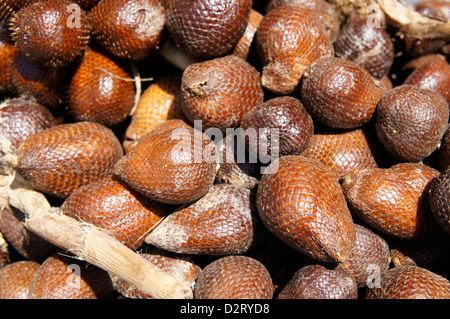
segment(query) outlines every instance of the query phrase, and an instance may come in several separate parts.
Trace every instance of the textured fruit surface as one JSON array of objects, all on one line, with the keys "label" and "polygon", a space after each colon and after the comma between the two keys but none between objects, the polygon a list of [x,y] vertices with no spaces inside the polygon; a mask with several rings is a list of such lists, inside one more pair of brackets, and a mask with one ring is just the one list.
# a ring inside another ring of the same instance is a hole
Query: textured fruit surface
[{"label": "textured fruit surface", "polygon": [[241,58],[234,55],[228,55],[228,56],[216,58],[192,64],[183,73],[181,87],[182,107],[186,116],[190,121],[201,120],[203,128],[215,127],[223,130],[238,126],[246,112],[263,101],[264,93],[260,83],[260,74],[252,65]]},{"label": "textured fruit surface", "polygon": [[384,239],[369,229],[361,225],[355,225],[356,231],[356,240],[354,248],[347,260],[343,263],[353,276],[358,287],[368,286],[372,285],[374,280],[383,272],[388,270],[390,263],[390,251],[389,246],[385,239]]},{"label": "textured fruit surface", "polygon": [[134,105],[135,93],[135,88],[130,76],[121,66],[108,56],[98,51],[92,50],[87,50],[75,71],[68,88],[68,110],[73,117],[75,121],[90,121],[99,123],[109,127],[119,124],[125,120],[129,115]]},{"label": "textured fruit surface", "polygon": [[424,62],[414,69],[411,74],[407,77],[403,83],[404,84],[414,85],[422,88],[436,91],[442,95],[446,99],[447,103],[450,103],[450,64],[446,60],[444,56],[440,55],[430,55],[430,60]]},{"label": "textured fruit surface", "polygon": [[245,256],[234,255],[220,258],[207,265],[198,277],[196,283],[194,290],[194,298],[199,299],[272,299],[274,289],[271,276],[266,267],[261,263],[255,259]]},{"label": "textured fruit surface", "polygon": [[40,191],[57,197],[64,198],[71,194],[74,190],[99,178],[111,174],[114,165],[123,155],[123,150],[119,141],[112,131],[101,124],[90,122],[64,123],[26,137],[17,151],[18,161],[15,168],[31,186]]},{"label": "textured fruit surface", "polygon": [[112,54],[121,58],[137,60],[145,58],[149,56],[159,44],[161,36],[166,20],[164,8],[159,0],[103,0],[90,10],[89,15],[92,25],[92,34],[96,41],[106,50]]},{"label": "textured fruit surface", "polygon": [[168,206],[158,203],[146,198],[132,190],[112,176],[108,176],[83,186],[74,191],[64,202],[61,208],[64,214],[77,219],[94,225],[104,230],[109,234],[130,248],[137,249],[144,243],[145,236],[149,230],[153,227],[170,211]]},{"label": "textured fruit surface", "polygon": [[131,121],[126,131],[126,138],[131,142],[137,141],[144,135],[152,130],[155,126],[171,119],[180,119],[184,118],[181,106],[180,92],[181,84],[181,74],[175,73],[161,77],[155,80],[142,94],[132,116]]},{"label": "textured fruit surface", "polygon": [[112,282],[108,273],[104,270],[80,260],[61,254],[54,254],[46,259],[37,270],[29,288],[28,299],[106,299],[111,297],[113,292]]},{"label": "textured fruit surface", "polygon": [[339,267],[327,268],[321,265],[309,265],[303,267],[296,272],[292,278],[282,290],[277,297],[277,299],[357,299],[358,295],[357,286],[352,274]]},{"label": "textured fruit surface", "polygon": [[301,156],[284,156],[272,162],[261,179],[258,188],[256,203],[262,221],[270,231],[290,246],[317,260],[328,262],[341,262],[347,259],[353,248],[356,237],[354,224],[337,177],[323,164],[317,160],[305,157]]},{"label": "textured fruit surface", "polygon": [[302,154],[307,157],[314,158],[320,161],[325,165],[340,178],[350,169],[361,168],[374,168],[378,167],[374,154],[371,148],[371,143],[372,139],[367,131],[360,128],[347,130],[345,129],[336,129],[325,126],[320,126],[316,125],[316,131],[312,137],[310,145]]},{"label": "textured fruit surface", "polygon": [[[186,283],[188,286],[193,287],[198,276],[203,269],[195,263],[189,255],[181,255],[153,248],[148,247],[138,251],[139,255],[175,278],[182,283]],[[112,274],[112,278],[115,290],[117,291],[123,296],[127,298],[140,299],[151,299],[152,296],[126,281]]]},{"label": "textured fruit surface", "polygon": [[192,202],[205,195],[213,184],[218,164],[215,146],[209,137],[191,127],[187,127],[165,131],[159,134],[149,133],[136,144],[131,151],[118,161],[114,168],[114,173],[134,189],[146,196],[154,200],[170,204],[180,204]]},{"label": "textured fruit surface", "polygon": [[282,95],[290,94],[298,87],[301,77],[310,64],[317,59],[324,56],[332,56],[334,53],[334,48],[322,25],[317,22],[309,10],[301,6],[280,6],[267,13],[259,26],[256,38],[257,49],[263,66],[261,81],[263,87],[277,94]]},{"label": "textured fruit surface", "polygon": [[342,187],[350,209],[369,225],[383,232],[396,237],[407,239],[418,239],[432,235],[434,222],[429,206],[428,191],[431,182],[440,172],[424,164],[412,163],[400,163],[389,168],[357,169],[350,171],[342,177]]},{"label": "textured fruit surface", "polygon": [[450,233],[450,167],[444,171],[440,173],[438,177],[432,181],[430,188],[430,193],[429,198],[431,210],[434,216],[438,222],[443,228],[446,232]]},{"label": "textured fruit surface", "polygon": [[5,99],[0,105],[0,120],[1,135],[10,140],[13,152],[25,138],[35,133],[48,128],[52,125],[53,116],[49,109],[32,100],[20,98]]},{"label": "textured fruit surface", "polygon": [[12,39],[21,52],[23,52],[30,60],[43,67],[54,66],[60,66],[68,64],[81,54],[88,45],[90,38],[91,26],[87,15],[79,6],[75,18],[72,8],[75,4],[71,1],[65,0],[39,0],[29,5],[14,13],[11,19]]},{"label": "textured fruit surface", "polygon": [[442,138],[440,147],[438,153],[438,158],[440,167],[443,171],[450,167],[450,129],[448,128],[444,134]]},{"label": "textured fruit surface", "polygon": [[339,35],[335,43],[336,56],[352,61],[366,70],[369,74],[378,79],[380,79],[390,71],[394,61],[394,46],[389,34],[385,30],[370,23],[371,16],[364,16],[354,11],[350,13],[345,23],[342,27]]},{"label": "textured fruit surface", "polygon": [[[306,110],[300,100],[290,96],[284,96],[270,99],[258,105],[246,113],[241,123],[241,127],[249,138],[247,144],[250,150],[255,154],[260,154],[263,150],[267,150],[267,155],[270,156],[275,152],[280,155],[297,155],[302,153],[310,144],[314,131],[314,126],[312,118]],[[277,132],[276,140],[271,140],[272,130]],[[276,146],[276,150],[272,149]]]},{"label": "textured fruit surface", "polygon": [[381,287],[377,288],[368,289],[365,296],[366,299],[446,299],[450,298],[450,282],[445,278],[426,269],[415,266],[406,265],[394,267],[381,275]]},{"label": "textured fruit surface", "polygon": [[378,101],[383,97],[385,90],[374,79],[367,71],[353,62],[341,58],[333,57],[324,57],[313,62],[306,71],[304,75],[301,87],[301,99],[311,116],[320,122],[331,127],[338,128],[356,128],[368,123],[375,111]]},{"label": "textured fruit surface", "polygon": [[3,0],[0,4],[0,19],[7,18],[8,18],[10,14],[14,11],[19,9],[37,0]]},{"label": "textured fruit surface", "polygon": [[170,214],[150,232],[146,238],[146,242],[162,249],[178,253],[192,254],[223,255],[239,254],[247,251],[252,243],[253,239],[253,233],[252,214],[249,190],[226,184],[218,184],[211,187],[208,193],[194,203]]},{"label": "textured fruit surface", "polygon": [[[11,75],[11,71],[15,55],[18,49],[13,43],[10,39],[9,34],[4,22],[0,22],[0,69],[3,71],[0,75],[0,93],[7,92],[13,92],[15,89],[12,82]],[[1,17],[1,11],[0,14]]]},{"label": "textured fruit surface", "polygon": [[257,10],[251,9],[249,20],[247,26],[243,35],[233,49],[232,53],[244,59],[248,58],[250,51],[254,42],[254,38],[258,28],[264,16]]},{"label": "textured fruit surface", "polygon": [[26,260],[14,262],[5,266],[0,269],[0,299],[28,299],[28,294],[30,285],[40,265],[38,262]]},{"label": "textured fruit surface", "polygon": [[417,162],[422,160],[436,150],[447,128],[449,120],[449,108],[444,98],[439,93],[435,92],[410,85],[400,85],[387,92],[380,101],[377,108],[376,125],[377,135],[389,153],[400,161],[411,162]]},{"label": "textured fruit surface", "polygon": [[231,51],[244,34],[250,15],[252,5],[252,1],[246,0],[215,1],[209,0],[163,0],[167,21],[166,25],[177,46],[191,56],[202,58],[212,58],[225,55]]}]

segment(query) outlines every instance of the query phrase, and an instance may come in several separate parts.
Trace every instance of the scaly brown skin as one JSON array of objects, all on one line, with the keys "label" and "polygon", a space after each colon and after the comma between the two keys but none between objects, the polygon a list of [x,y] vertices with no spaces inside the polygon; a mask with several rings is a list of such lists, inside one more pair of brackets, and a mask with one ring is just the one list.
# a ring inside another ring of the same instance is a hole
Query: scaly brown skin
[{"label": "scaly brown skin", "polygon": [[400,161],[405,162],[419,162],[436,150],[447,128],[449,120],[449,108],[446,101],[439,93],[411,85],[404,84],[396,87],[384,95],[377,107],[376,120],[376,131],[379,139],[390,154]]},{"label": "scaly brown skin", "polygon": [[14,262],[5,266],[0,269],[0,299],[28,299],[28,294],[30,285],[40,265],[38,262],[29,260],[23,260]]},{"label": "scaly brown skin", "polygon": [[101,124],[90,122],[78,122],[61,124],[31,135],[23,141],[17,152],[18,159],[15,168],[31,186],[44,193],[60,198],[65,198],[78,188],[89,183],[112,173],[113,166],[123,155],[123,149],[119,141],[112,131]]},{"label": "scaly brown skin", "polygon": [[14,13],[10,20],[13,41],[20,51],[36,64],[42,67],[57,66],[64,66],[75,60],[87,47],[90,39],[91,29],[91,25],[88,16],[80,7],[75,18],[73,11],[67,9],[74,3],[68,0],[39,0],[29,5]]},{"label": "scaly brown skin", "polygon": [[108,56],[99,51],[90,49],[85,52],[81,61],[77,66],[68,88],[68,111],[73,117],[75,121],[90,121],[99,123],[109,127],[112,127],[121,123],[127,119],[134,105],[135,86],[128,72],[119,64]]},{"label": "scaly brown skin", "polygon": [[159,0],[105,0],[100,2],[90,10],[89,15],[92,25],[92,35],[96,40],[105,50],[114,55],[124,59],[139,60],[148,57],[159,46],[163,29],[166,21],[165,11]]},{"label": "scaly brown skin", "polygon": [[447,279],[424,268],[410,265],[403,265],[394,267],[383,273],[380,279],[380,286],[367,290],[365,296],[366,299],[450,299],[450,283]]},{"label": "scaly brown skin", "polygon": [[441,172],[437,178],[432,181],[430,188],[430,198],[429,198],[431,210],[434,216],[438,222],[446,232],[450,234],[450,168],[447,168],[445,171]]},{"label": "scaly brown skin", "polygon": [[177,46],[187,54],[194,57],[208,59],[225,55],[231,51],[242,37],[246,29],[250,16],[252,1],[246,0],[232,0],[224,2],[220,2],[208,0],[170,0],[163,2],[166,12],[167,21],[166,25]]},{"label": "scaly brown skin", "polygon": [[256,203],[261,220],[268,229],[288,245],[316,260],[327,262],[342,262],[346,260],[353,249],[356,238],[356,232],[354,224],[337,177],[323,164],[317,160],[298,155],[282,156],[270,164],[261,178],[257,193]]},{"label": "scaly brown skin", "polygon": [[207,265],[200,274],[197,279],[194,291],[194,298],[199,299],[271,299],[273,295],[274,289],[271,276],[265,266],[257,260],[247,256],[237,255],[220,258]]}]

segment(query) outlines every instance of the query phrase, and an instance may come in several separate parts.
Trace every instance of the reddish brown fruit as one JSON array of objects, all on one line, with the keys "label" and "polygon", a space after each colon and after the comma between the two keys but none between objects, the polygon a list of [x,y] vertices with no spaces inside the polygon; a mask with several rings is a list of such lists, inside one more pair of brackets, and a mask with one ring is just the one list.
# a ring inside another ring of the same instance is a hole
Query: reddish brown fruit
[{"label": "reddish brown fruit", "polygon": [[390,263],[390,251],[387,241],[369,229],[361,225],[355,225],[356,231],[356,240],[354,248],[348,259],[343,264],[352,274],[358,287],[368,286],[371,287],[377,279],[380,274],[388,270]]},{"label": "reddish brown fruit", "polygon": [[366,290],[365,299],[450,299],[450,282],[445,278],[426,269],[415,266],[405,265],[395,267],[382,274],[380,282],[381,286]]},{"label": "reddish brown fruit", "polygon": [[79,122],[58,125],[27,137],[23,142],[17,152],[18,160],[15,168],[31,186],[44,193],[63,198],[67,197],[76,189],[111,173],[114,165],[123,155],[123,150],[119,141],[112,131],[101,124],[89,122]]},{"label": "reddish brown fruit", "polygon": [[101,1],[99,0],[72,0],[75,2],[83,9],[85,10],[89,10]]},{"label": "reddish brown fruit", "polygon": [[441,141],[441,144],[438,153],[438,158],[440,167],[443,171],[450,167],[450,129],[448,128]]},{"label": "reddish brown fruit", "polygon": [[196,63],[189,66],[183,73],[181,87],[182,106],[186,116],[190,121],[201,120],[203,128],[215,127],[222,130],[238,126],[246,113],[255,106],[263,101],[264,97],[264,93],[260,83],[260,74],[253,66],[241,58],[234,55],[227,56]]},{"label": "reddish brown fruit", "polygon": [[90,183],[77,189],[66,199],[61,207],[63,213],[73,218],[92,224],[105,231],[109,234],[128,247],[135,249],[139,248],[144,242],[145,236],[166,214],[170,212],[170,207],[148,199],[137,193],[113,177],[109,176]]},{"label": "reddish brown fruit", "polygon": [[446,100],[449,105],[450,103],[450,64],[446,60],[444,56],[432,54],[428,56],[429,58],[418,65],[406,79],[403,83],[404,84],[414,85],[421,88],[435,91],[441,94]]},{"label": "reddish brown fruit", "polygon": [[37,0],[3,0],[0,4],[0,20],[5,19],[5,20],[9,17],[11,13],[20,9],[36,1]]},{"label": "reddish brown fruit", "polygon": [[341,58],[333,57],[325,57],[313,62],[310,67],[306,70],[301,87],[301,99],[311,116],[320,122],[331,127],[348,129],[360,127],[369,122],[376,109],[378,101],[382,98],[385,92],[384,88],[364,69],[353,62]]},{"label": "reddish brown fruit", "polygon": [[[242,133],[248,136],[247,143],[249,150],[255,154],[262,155],[263,151],[269,156],[276,154],[282,155],[297,155],[302,153],[310,145],[314,130],[313,120],[299,100],[290,96],[285,96],[281,97],[275,97],[260,104],[246,113],[241,123]],[[274,131],[277,132],[276,140],[271,140]]]},{"label": "reddish brown fruit", "polygon": [[346,22],[342,27],[339,35],[335,43],[336,56],[349,60],[364,68],[369,74],[378,79],[380,79],[390,71],[394,61],[394,46],[390,36],[385,30],[370,23],[373,17],[364,16],[353,10],[348,17]]},{"label": "reddish brown fruit", "polygon": [[342,177],[342,187],[350,209],[367,224],[389,235],[406,239],[422,239],[431,235],[434,228],[434,221],[429,207],[428,192],[430,181],[439,175],[438,171],[424,164],[412,163],[401,163],[388,168],[362,169],[349,171]]},{"label": "reddish brown fruit", "polygon": [[263,87],[277,94],[286,95],[293,93],[298,86],[300,82],[302,75],[312,62],[321,57],[328,56],[333,56],[334,52],[333,46],[324,28],[317,21],[311,12],[307,9],[301,6],[281,6],[272,10],[265,15],[259,27],[256,38],[257,49],[263,66],[261,80]]},{"label": "reddish brown fruit", "polygon": [[376,123],[376,131],[380,140],[390,154],[400,161],[409,162],[419,162],[436,150],[447,127],[449,120],[449,108],[444,98],[438,93],[410,85],[402,85],[396,87],[384,95],[377,108]]},{"label": "reddish brown fruit", "polygon": [[28,299],[106,299],[111,297],[113,292],[113,288],[111,279],[108,273],[102,269],[75,258],[58,254],[54,254],[46,259],[41,265],[37,271],[30,285]]},{"label": "reddish brown fruit", "polygon": [[357,299],[358,295],[357,285],[351,273],[338,266],[328,268],[321,265],[309,265],[303,267],[296,272],[291,279],[281,291],[276,299]]},{"label": "reddish brown fruit", "polygon": [[327,262],[341,262],[347,259],[354,247],[356,236],[354,224],[337,177],[323,164],[317,160],[301,156],[284,156],[272,162],[261,179],[258,188],[256,203],[262,221],[269,230],[287,244],[314,259]]},{"label": "reddish brown fruit", "polygon": [[[152,248],[148,248],[141,251],[137,252],[144,258],[167,273],[175,277],[180,283],[186,283],[187,286],[194,287],[196,279],[203,269],[195,263],[190,256],[180,255],[157,249]],[[123,296],[127,298],[140,299],[152,299],[152,296],[124,280],[114,275],[112,277],[115,290],[119,292]]]},{"label": "reddish brown fruit", "polygon": [[1,232],[11,247],[13,247],[20,255],[29,260],[40,262],[44,260],[50,255],[56,251],[57,247],[26,228],[24,224],[25,220],[25,214],[14,207],[6,208],[0,211],[0,228]]},{"label": "reddish brown fruit", "polygon": [[235,46],[232,52],[233,54],[238,56],[246,60],[249,56],[250,51],[254,42],[254,38],[258,28],[264,16],[259,12],[257,10],[251,9],[249,20],[247,26],[243,35]]},{"label": "reddish brown fruit", "polygon": [[301,154],[307,157],[314,158],[326,165],[330,170],[336,174],[338,178],[342,177],[348,170],[358,168],[374,168],[378,167],[376,160],[371,148],[372,139],[366,130],[360,128],[348,130],[340,129],[335,129],[328,127],[322,126],[317,128],[313,136],[309,147]]},{"label": "reddish brown fruit", "polygon": [[430,193],[429,198],[431,210],[438,223],[439,223],[446,232],[450,234],[450,167],[448,169],[440,173],[438,177],[432,181],[430,188]]},{"label": "reddish brown fruit", "polygon": [[201,132],[189,127],[167,130],[159,134],[150,133],[145,136],[135,145],[131,151],[118,161],[114,168],[114,173],[134,189],[146,196],[154,200],[170,204],[183,204],[192,202],[205,195],[213,184],[217,167],[217,155],[214,144],[210,138]]},{"label": "reddish brown fruit", "polygon": [[127,144],[133,143],[137,141],[143,136],[148,133],[156,126],[171,119],[183,119],[184,117],[181,105],[180,89],[181,87],[181,74],[175,73],[160,77],[154,81],[142,94],[131,118],[131,121],[126,131]]},{"label": "reddish brown fruit", "polygon": [[255,259],[245,256],[227,256],[218,259],[207,265],[197,279],[194,291],[194,298],[199,299],[272,299],[274,288],[272,283],[272,279],[270,274],[264,265]]},{"label": "reddish brown fruit", "polygon": [[92,25],[92,34],[96,41],[106,50],[112,54],[121,58],[136,60],[148,57],[159,45],[162,31],[166,22],[165,11],[159,0],[101,0],[89,13]]},{"label": "reddish brown fruit", "polygon": [[28,299],[28,294],[30,285],[37,271],[40,266],[40,264],[34,261],[22,260],[23,261],[18,261],[5,266],[0,269],[0,299]]},{"label": "reddish brown fruit", "polygon": [[219,184],[211,187],[208,193],[196,202],[169,215],[150,232],[144,241],[159,248],[177,253],[215,255],[222,255],[241,254],[249,249],[253,241],[253,233],[252,214],[249,190],[226,184]]},{"label": "reddish brown fruit", "polygon": [[0,104],[0,120],[1,135],[11,141],[12,151],[15,151],[26,137],[51,127],[53,120],[53,115],[47,108],[32,100],[20,98],[13,98],[11,99],[7,99]]},{"label": "reddish brown fruit", "polygon": [[12,39],[21,52],[29,59],[38,65],[44,67],[66,65],[82,54],[83,50],[87,47],[90,39],[91,26],[87,14],[74,2],[67,0],[39,0],[31,4],[14,13],[11,19]]},{"label": "reddish brown fruit", "polygon": [[18,95],[27,98],[34,98],[39,103],[51,108],[55,108],[59,106],[65,101],[66,81],[63,75],[64,69],[51,67],[49,68],[42,68],[34,64],[28,59],[18,50],[15,55],[11,71],[11,81]]},{"label": "reddish brown fruit", "polygon": [[68,88],[68,110],[73,117],[75,121],[90,121],[99,123],[109,127],[122,123],[129,115],[134,106],[135,92],[135,87],[129,74],[117,63],[109,57],[98,51],[92,50],[87,50],[84,55],[83,58],[75,71]]},{"label": "reddish brown fruit", "polygon": [[244,34],[250,15],[252,5],[252,1],[246,0],[232,0],[225,2],[220,2],[209,0],[163,0],[166,11],[167,21],[167,27],[177,46],[189,55],[200,58],[212,58],[222,56],[229,53],[234,47]]},{"label": "reddish brown fruit", "polygon": [[12,92],[15,90],[14,86],[12,82],[11,75],[15,55],[18,49],[10,40],[9,34],[4,25],[4,22],[0,22],[0,68],[2,71],[0,75],[0,93],[7,92]]}]

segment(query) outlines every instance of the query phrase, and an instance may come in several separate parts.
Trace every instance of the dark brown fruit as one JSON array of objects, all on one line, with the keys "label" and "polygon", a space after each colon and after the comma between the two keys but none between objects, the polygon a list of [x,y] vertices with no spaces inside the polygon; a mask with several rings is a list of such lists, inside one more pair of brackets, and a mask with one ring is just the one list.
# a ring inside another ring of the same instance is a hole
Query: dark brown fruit
[{"label": "dark brown fruit", "polygon": [[271,299],[273,295],[274,289],[271,276],[265,266],[255,259],[245,256],[227,256],[218,259],[207,265],[197,279],[194,291],[194,299]]},{"label": "dark brown fruit", "polygon": [[426,0],[415,3],[414,7],[416,11],[420,12],[420,13],[429,17],[435,18],[442,21],[450,21],[450,5],[448,1],[444,0]]},{"label": "dark brown fruit", "polygon": [[83,9],[85,10],[89,10],[101,1],[99,0],[72,0],[75,2]]},{"label": "dark brown fruit", "polygon": [[72,1],[66,0],[39,0],[29,5],[14,13],[11,19],[12,39],[21,52],[33,62],[42,67],[66,65],[82,54],[83,50],[87,47],[90,39],[91,26],[87,14],[76,4]]},{"label": "dark brown fruit", "polygon": [[431,210],[438,223],[441,225],[444,230],[450,234],[450,168],[449,168],[439,174],[439,176],[432,181],[429,192],[430,192],[429,198]]},{"label": "dark brown fruit", "polygon": [[211,187],[208,193],[196,202],[169,215],[150,232],[144,241],[161,249],[178,253],[190,254],[223,255],[240,254],[246,252],[252,244],[254,231],[252,220],[252,214],[249,190],[226,184],[218,184]]},{"label": "dark brown fruit", "polygon": [[386,31],[379,26],[376,26],[370,23],[373,18],[369,16],[364,16],[353,10],[348,17],[346,22],[342,27],[339,35],[335,43],[336,56],[349,60],[364,68],[369,74],[378,79],[380,79],[390,71],[394,61],[394,46],[390,36]]},{"label": "dark brown fruit", "polygon": [[405,239],[422,239],[431,235],[434,228],[434,221],[429,207],[428,192],[431,180],[439,175],[438,171],[426,165],[415,163],[401,163],[388,168],[362,169],[349,171],[342,177],[342,187],[350,209],[367,224],[389,235]]},{"label": "dark brown fruit", "polygon": [[232,53],[246,60],[249,56],[250,51],[252,47],[257,30],[264,16],[259,12],[257,10],[251,9],[249,20],[247,26],[243,35],[233,49]]},{"label": "dark brown fruit", "polygon": [[113,288],[111,279],[108,273],[102,269],[75,258],[59,254],[54,254],[46,259],[41,265],[37,271],[30,285],[28,299],[106,299],[111,297],[113,292]]},{"label": "dark brown fruit", "polygon": [[447,127],[446,133],[444,133],[438,153],[438,158],[440,167],[443,171],[450,167],[450,129],[448,128]]},{"label": "dark brown fruit", "polygon": [[326,57],[317,60],[306,70],[301,87],[301,99],[305,107],[313,118],[326,125],[336,128],[343,128],[348,129],[360,127],[369,122],[373,115],[377,106],[378,101],[383,97],[385,91],[365,69],[355,63],[342,58],[332,57]]},{"label": "dark brown fruit", "polygon": [[28,294],[30,285],[37,271],[40,266],[40,264],[34,261],[26,260],[14,262],[5,266],[0,269],[0,299],[28,299]]},{"label": "dark brown fruit", "polygon": [[380,281],[380,287],[369,289],[366,292],[365,298],[368,299],[450,299],[450,282],[445,278],[426,269],[415,266],[405,265],[394,267],[382,274]]},{"label": "dark brown fruit", "polygon": [[257,49],[263,66],[261,81],[263,86],[270,91],[280,95],[287,95],[292,93],[297,89],[303,74],[312,62],[323,56],[334,56],[334,48],[323,26],[318,22],[313,14],[307,9],[301,6],[281,6],[272,10],[265,15],[259,27],[256,38]]},{"label": "dark brown fruit", "polygon": [[324,126],[318,126],[312,138],[310,146],[301,154],[307,157],[314,158],[320,161],[328,167],[336,174],[338,178],[342,177],[348,170],[358,168],[374,168],[378,167],[376,160],[371,148],[371,143],[373,140],[367,130],[360,128],[348,130],[344,129],[335,129]]},{"label": "dark brown fruit", "polygon": [[177,46],[189,55],[200,58],[212,58],[222,56],[229,53],[234,47],[243,35],[247,26],[253,1],[247,0],[231,0],[227,1],[199,0],[163,0],[166,11],[167,22],[166,25]]},{"label": "dark brown fruit", "polygon": [[450,65],[442,55],[433,54],[427,56],[430,58],[419,64],[405,80],[403,84],[415,85],[416,86],[425,89],[433,90],[441,94],[446,99],[447,103],[450,103]]},{"label": "dark brown fruit", "polygon": [[30,99],[16,98],[4,100],[0,105],[0,123],[1,135],[11,141],[12,152],[16,150],[25,138],[37,132],[50,128],[53,121],[53,116],[49,109]]},{"label": "dark brown fruit", "polygon": [[159,134],[148,133],[135,145],[131,151],[118,161],[114,168],[114,173],[134,189],[146,196],[154,200],[170,204],[185,204],[197,200],[208,192],[213,183],[218,166],[217,155],[214,144],[209,137],[191,127],[185,127],[164,131]]},{"label": "dark brown fruit", "polygon": [[213,127],[223,130],[235,127],[239,125],[244,115],[251,109],[258,104],[263,102],[264,97],[264,93],[260,83],[260,74],[252,65],[241,58],[234,55],[228,55],[228,56],[216,58],[192,64],[183,72],[181,87],[182,106],[186,116],[190,121],[201,120],[202,127],[205,129]]},{"label": "dark brown fruit", "polygon": [[119,141],[112,131],[101,124],[88,122],[61,124],[27,137],[22,143],[17,152],[18,161],[15,167],[27,182],[37,190],[61,198],[65,198],[78,188],[102,177],[111,174],[114,164],[123,156],[123,150]]},{"label": "dark brown fruit", "polygon": [[13,247],[20,255],[29,260],[35,261],[40,263],[50,255],[56,251],[57,247],[26,228],[24,224],[25,220],[25,214],[14,207],[6,208],[0,211],[0,230],[3,235],[11,247]]},{"label": "dark brown fruit", "polygon": [[0,4],[0,20],[5,19],[5,20],[9,17],[11,13],[20,9],[25,6],[26,6],[37,0],[3,0]]},{"label": "dark brown fruit", "polygon": [[[147,248],[138,252],[140,256],[147,260],[167,273],[175,277],[179,282],[184,283],[188,286],[193,287],[198,276],[203,269],[195,263],[190,256],[176,254],[153,248]],[[152,296],[126,281],[114,275],[112,277],[115,290],[119,292],[123,296],[127,298],[140,299],[152,299]]]},{"label": "dark brown fruit", "polygon": [[133,143],[137,141],[143,136],[152,130],[155,126],[171,119],[183,119],[184,117],[181,105],[181,99],[180,95],[181,85],[181,73],[172,73],[157,79],[144,90],[132,114],[131,121],[126,130],[127,144]]},{"label": "dark brown fruit", "polygon": [[89,13],[92,25],[92,34],[96,41],[106,50],[112,54],[121,58],[136,60],[148,57],[159,45],[162,31],[166,22],[165,11],[159,0],[101,0]]},{"label": "dark brown fruit", "polygon": [[361,225],[355,225],[356,231],[356,240],[354,248],[348,259],[343,264],[352,274],[356,282],[358,287],[369,286],[369,287],[374,284],[381,273],[388,270],[390,263],[390,250],[388,244],[385,239],[384,239],[369,229]]},{"label": "dark brown fruit", "polygon": [[402,85],[396,87],[385,94],[381,100],[377,108],[376,121],[376,131],[380,140],[389,153],[397,159],[406,162],[419,162],[436,150],[447,127],[449,120],[449,108],[444,98],[438,93],[410,85]]},{"label": "dark brown fruit", "polygon": [[96,226],[104,230],[109,234],[128,247],[135,249],[141,247],[144,242],[145,236],[167,213],[171,212],[170,207],[153,201],[138,194],[112,176],[108,176],[83,186],[74,191],[64,202],[61,207],[63,213],[71,217]]},{"label": "dark brown fruit", "polygon": [[18,49],[10,40],[9,34],[5,27],[5,23],[0,21],[0,68],[2,71],[0,75],[0,93],[10,92],[14,92],[15,89],[11,77],[11,72],[13,67],[13,63],[15,55]]},{"label": "dark brown fruit", "polygon": [[354,247],[356,236],[354,224],[337,177],[323,164],[317,160],[305,157],[301,156],[284,156],[272,162],[266,170],[260,181],[257,193],[256,203],[262,221],[268,229],[288,245],[316,260],[328,262],[341,262],[347,259]]},{"label": "dark brown fruit", "polygon": [[241,123],[242,133],[248,137],[247,144],[249,150],[255,154],[271,156],[276,155],[297,155],[302,153],[310,145],[314,130],[313,120],[304,107],[300,100],[290,96],[284,96],[270,99],[258,105],[246,113]]},{"label": "dark brown fruit", "polygon": [[93,50],[87,50],[80,63],[77,67],[71,80],[68,91],[68,110],[73,117],[75,121],[90,121],[99,123],[109,127],[122,123],[129,116],[134,105],[135,95],[135,87],[129,74],[116,62],[101,52]]},{"label": "dark brown fruit", "polygon": [[278,295],[277,299],[357,299],[358,295],[357,285],[351,273],[350,273],[339,266],[335,266],[328,268],[321,265],[309,265],[301,268],[295,273],[291,279]]},{"label": "dark brown fruit", "polygon": [[18,50],[15,55],[11,71],[11,81],[18,95],[27,98],[34,98],[37,102],[42,104],[47,107],[54,108],[60,106],[65,101],[66,81],[62,74],[64,70],[59,67],[42,68],[36,65],[28,59]]},{"label": "dark brown fruit", "polygon": [[319,0],[269,0],[265,8],[266,13],[280,6],[285,5],[299,5],[309,9],[312,10],[316,9],[318,5]]}]

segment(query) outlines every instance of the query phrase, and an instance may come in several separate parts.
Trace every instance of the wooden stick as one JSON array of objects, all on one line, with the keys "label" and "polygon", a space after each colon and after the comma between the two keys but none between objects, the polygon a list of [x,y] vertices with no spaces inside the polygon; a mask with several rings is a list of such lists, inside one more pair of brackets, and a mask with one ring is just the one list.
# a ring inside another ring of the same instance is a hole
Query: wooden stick
[{"label": "wooden stick", "polygon": [[10,175],[3,175],[0,179],[0,207],[13,206],[25,213],[25,226],[36,234],[57,246],[72,253],[81,259],[90,263],[135,285],[142,290],[155,298],[189,299],[193,298],[192,290],[188,284],[179,282],[172,276],[163,271],[130,249],[105,232],[91,224],[81,222],[63,214],[49,204],[44,195],[31,189],[27,189],[25,185],[16,179]]}]

